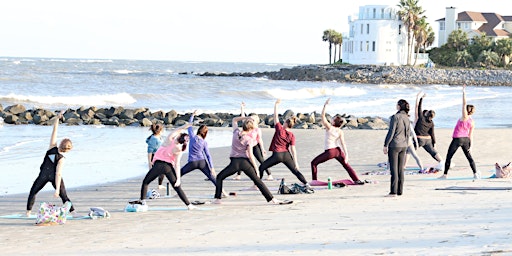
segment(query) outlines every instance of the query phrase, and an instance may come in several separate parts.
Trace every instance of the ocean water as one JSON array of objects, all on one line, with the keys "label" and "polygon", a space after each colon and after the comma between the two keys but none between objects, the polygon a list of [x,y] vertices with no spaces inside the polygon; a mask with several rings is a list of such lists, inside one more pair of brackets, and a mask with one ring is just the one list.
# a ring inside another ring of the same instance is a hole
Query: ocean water
[{"label": "ocean water", "polygon": [[[334,81],[323,82],[276,81],[263,78],[229,77],[202,77],[195,74],[206,72],[245,72],[272,71],[294,66],[294,64],[254,63],[177,62],[169,61],[59,59],[20,58],[0,57],[0,103],[4,108],[13,104],[22,104],[29,108],[46,108],[52,110],[93,106],[99,107],[122,106],[126,108],[146,107],[153,111],[169,111],[173,109],[180,113],[196,111],[209,113],[222,112],[239,113],[240,103],[245,102],[247,112],[271,114],[276,97],[282,99],[280,114],[289,108],[296,113],[320,112],[326,99],[331,98],[328,113],[351,114],[359,117],[370,116],[388,117],[394,113],[397,100],[406,99],[413,105],[418,91],[422,90],[427,93],[423,109],[434,109],[436,113],[435,123],[437,128],[452,128],[461,113],[461,87],[445,85],[393,85],[347,84]],[[67,188],[123,179],[146,174],[145,139],[149,134],[147,128],[128,127],[124,128],[98,126],[60,126],[59,138],[70,137],[75,145],[75,149],[68,153],[64,176]],[[38,172],[38,168],[48,146],[51,128],[31,125],[16,126],[4,124],[0,126],[0,160],[4,164],[1,169],[0,194],[27,193]],[[476,106],[475,120],[478,128],[503,128],[512,126],[505,113],[511,109],[512,87],[483,87],[473,86],[467,88],[468,103]],[[208,138],[211,147],[228,146],[230,132],[211,133]]]}]

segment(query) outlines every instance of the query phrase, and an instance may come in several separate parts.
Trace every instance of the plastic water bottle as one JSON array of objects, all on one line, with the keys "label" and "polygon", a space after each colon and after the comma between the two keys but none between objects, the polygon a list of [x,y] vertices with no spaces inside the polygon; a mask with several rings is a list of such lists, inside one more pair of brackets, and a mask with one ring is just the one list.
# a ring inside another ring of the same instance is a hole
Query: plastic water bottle
[{"label": "plastic water bottle", "polygon": [[331,177],[328,177],[328,189],[331,190],[332,188],[332,182]]}]

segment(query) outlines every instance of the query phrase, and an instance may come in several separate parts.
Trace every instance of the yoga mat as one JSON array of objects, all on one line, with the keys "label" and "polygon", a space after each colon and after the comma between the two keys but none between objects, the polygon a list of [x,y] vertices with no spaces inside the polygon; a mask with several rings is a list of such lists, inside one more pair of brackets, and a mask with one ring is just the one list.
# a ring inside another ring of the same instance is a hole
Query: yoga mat
[{"label": "yoga mat", "polygon": [[[471,177],[448,177],[445,179],[439,179],[439,177],[430,177],[428,178],[424,178],[424,180],[455,180],[475,180],[475,178]],[[489,179],[492,177],[488,176],[490,177],[482,177],[479,179]]]},{"label": "yoga mat", "polygon": [[[0,218],[9,219],[36,219],[37,215],[33,214],[31,214],[28,218],[26,215],[22,214],[14,214],[10,215],[6,215],[0,216]],[[68,215],[67,218],[67,220],[77,220],[88,219],[92,219],[91,217],[86,215],[84,216],[76,216]]]},{"label": "yoga mat", "polygon": [[451,187],[439,188],[434,189],[436,190],[512,190],[512,187],[469,187],[453,186],[449,186]]},{"label": "yoga mat", "polygon": [[[336,180],[331,182],[333,186],[338,183],[344,183],[346,185],[355,185],[355,183],[351,180],[343,179],[345,180]],[[309,182],[311,186],[327,186],[328,184],[327,182],[318,180],[313,180]]]},{"label": "yoga mat", "polygon": [[[188,211],[188,208],[186,207],[150,207],[149,206],[148,211]],[[198,207],[192,210],[193,211],[205,211],[217,209],[214,207],[208,207],[196,206]]]}]

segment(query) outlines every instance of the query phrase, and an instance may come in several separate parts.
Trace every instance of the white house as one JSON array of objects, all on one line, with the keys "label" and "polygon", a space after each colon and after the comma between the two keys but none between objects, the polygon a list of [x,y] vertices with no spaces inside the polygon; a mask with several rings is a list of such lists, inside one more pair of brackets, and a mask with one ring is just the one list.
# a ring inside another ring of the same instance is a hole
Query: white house
[{"label": "white house", "polygon": [[[349,34],[343,36],[343,49],[342,54],[343,62],[352,64],[391,65],[407,65],[407,33],[406,29],[398,15],[398,7],[386,5],[368,5],[359,7],[359,13],[357,17],[348,17],[349,29]],[[423,53],[418,59],[417,64],[427,63],[428,59]],[[413,53],[412,62],[414,62],[415,55]]]},{"label": "white house", "polygon": [[496,41],[496,40],[509,37],[512,31],[512,16],[504,16],[494,13],[486,13],[465,11],[463,12],[457,13],[455,7],[446,7],[446,11],[445,18],[435,20],[439,23],[438,42],[438,46],[441,46],[446,43],[451,32],[455,30],[460,29],[468,34],[469,38],[482,35],[484,33],[489,37]]}]

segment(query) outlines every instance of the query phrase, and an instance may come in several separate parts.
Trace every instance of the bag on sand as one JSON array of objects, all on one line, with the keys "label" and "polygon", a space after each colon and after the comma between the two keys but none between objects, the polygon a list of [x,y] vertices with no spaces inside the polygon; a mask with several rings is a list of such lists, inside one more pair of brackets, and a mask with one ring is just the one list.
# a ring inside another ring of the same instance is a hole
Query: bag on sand
[{"label": "bag on sand", "polygon": [[495,164],[496,174],[495,173],[496,178],[509,178],[511,175],[512,168],[511,163],[510,161],[509,163],[503,166],[500,166],[499,163],[497,163]]},{"label": "bag on sand", "polygon": [[102,208],[100,207],[91,207],[88,216],[92,218],[93,219],[106,218],[110,218],[110,213]]},{"label": "bag on sand", "polygon": [[69,200],[62,206],[58,206],[51,204],[47,202],[41,202],[38,213],[36,219],[36,225],[47,225],[64,224],[66,221],[72,204]]}]

